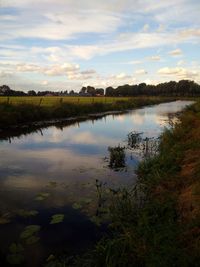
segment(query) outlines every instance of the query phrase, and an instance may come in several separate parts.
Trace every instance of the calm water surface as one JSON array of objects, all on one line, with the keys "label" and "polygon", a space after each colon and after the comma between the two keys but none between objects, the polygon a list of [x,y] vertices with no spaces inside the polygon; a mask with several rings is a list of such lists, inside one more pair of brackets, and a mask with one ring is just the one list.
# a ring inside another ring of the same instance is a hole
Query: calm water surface
[{"label": "calm water surface", "polygon": [[[53,126],[46,129],[16,138],[12,138],[11,142],[0,140],[0,252],[1,262],[5,262],[5,257],[10,253],[8,248],[13,242],[20,243],[25,247],[25,261],[24,266],[38,266],[49,255],[58,251],[69,253],[80,251],[85,246],[90,246],[99,236],[97,226],[90,220],[96,205],[95,179],[103,180],[108,186],[117,187],[121,185],[128,186],[136,181],[135,169],[141,159],[140,155],[128,149],[126,151],[126,168],[118,172],[108,168],[108,163],[105,159],[108,155],[108,147],[114,147],[118,145],[126,146],[128,133],[134,131],[143,133],[143,137],[158,137],[165,127],[169,127],[169,116],[180,111],[191,102],[187,101],[177,101],[170,103],[162,104],[135,110],[125,114],[115,115],[109,115],[99,120],[82,122],[60,129]],[[25,226],[33,224],[40,225],[41,229],[38,234],[40,241],[31,245],[24,244],[24,240],[19,237]],[[50,224],[51,218],[53,214],[65,214],[64,221],[58,224]],[[29,211],[35,209],[38,213],[34,216],[22,216],[22,211]]]}]

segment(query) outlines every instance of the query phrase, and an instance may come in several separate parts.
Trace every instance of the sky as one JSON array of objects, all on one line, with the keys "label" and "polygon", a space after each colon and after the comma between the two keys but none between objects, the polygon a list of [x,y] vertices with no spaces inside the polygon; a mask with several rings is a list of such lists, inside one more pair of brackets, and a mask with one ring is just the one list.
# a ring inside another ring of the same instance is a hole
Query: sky
[{"label": "sky", "polygon": [[0,85],[7,84],[13,89],[26,91],[31,90],[39,91],[48,90],[60,91],[67,90],[79,91],[82,86],[92,85],[98,88],[115,87],[125,84],[137,84],[143,82],[150,84],[155,84],[172,80],[191,79],[200,84],[200,0],[62,0],[0,0]]}]

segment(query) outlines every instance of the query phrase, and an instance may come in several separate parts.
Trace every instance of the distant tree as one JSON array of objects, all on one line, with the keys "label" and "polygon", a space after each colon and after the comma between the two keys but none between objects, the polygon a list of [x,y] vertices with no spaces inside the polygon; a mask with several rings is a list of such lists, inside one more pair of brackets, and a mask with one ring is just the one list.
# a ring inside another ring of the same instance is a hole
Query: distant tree
[{"label": "distant tree", "polygon": [[100,88],[97,88],[96,91],[96,95],[100,95],[103,96],[104,94],[104,89]]},{"label": "distant tree", "polygon": [[10,87],[6,85],[2,85],[1,87],[0,85],[0,91],[2,92],[7,91],[11,91]]},{"label": "distant tree", "polygon": [[107,87],[106,90],[106,96],[114,96],[115,92],[115,89],[112,87]]},{"label": "distant tree", "polygon": [[30,90],[29,92],[28,90],[28,95],[31,96],[36,96],[37,95],[35,91],[34,90]]},{"label": "distant tree", "polygon": [[87,87],[82,87],[79,93],[81,94],[85,94],[87,91]]},{"label": "distant tree", "polygon": [[69,93],[69,95],[74,95],[75,94],[74,90],[71,90]]},{"label": "distant tree", "polygon": [[95,96],[96,95],[96,91],[94,87],[90,86],[87,86],[87,93],[93,96]]}]

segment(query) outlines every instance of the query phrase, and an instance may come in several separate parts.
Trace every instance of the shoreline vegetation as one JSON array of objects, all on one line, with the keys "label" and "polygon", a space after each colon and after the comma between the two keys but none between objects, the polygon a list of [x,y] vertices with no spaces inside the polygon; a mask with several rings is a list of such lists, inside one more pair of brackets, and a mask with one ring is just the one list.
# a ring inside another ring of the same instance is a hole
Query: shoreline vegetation
[{"label": "shoreline vegetation", "polygon": [[180,116],[180,122],[173,125],[171,129],[166,129],[161,136],[161,138],[158,155],[143,161],[138,168],[138,181],[132,189],[121,188],[117,191],[110,191],[110,203],[108,209],[110,221],[108,234],[103,237],[96,245],[94,249],[90,250],[85,254],[75,258],[64,258],[60,257],[58,261],[55,257],[45,265],[50,266],[103,267],[130,267],[134,266],[141,267],[167,267],[171,266],[180,267],[196,267],[200,266],[200,162],[200,99],[196,103],[186,108]]},{"label": "shoreline vegetation", "polygon": [[[135,97],[124,99],[125,98],[116,97],[108,101],[108,103],[104,101],[102,102],[95,102],[80,104],[82,103],[68,103],[60,102],[54,105],[49,106],[47,105],[38,105],[23,103],[15,105],[12,101],[8,102],[9,103],[4,102],[0,104],[0,131],[5,131],[11,129],[21,128],[33,126],[38,126],[38,127],[54,125],[56,123],[61,122],[65,122],[71,120],[81,119],[84,115],[86,120],[88,116],[98,117],[98,115],[105,115],[109,112],[119,112],[137,108],[145,106],[178,100],[178,97],[162,97],[150,96],[144,97]],[[12,97],[13,99],[16,97]]]}]

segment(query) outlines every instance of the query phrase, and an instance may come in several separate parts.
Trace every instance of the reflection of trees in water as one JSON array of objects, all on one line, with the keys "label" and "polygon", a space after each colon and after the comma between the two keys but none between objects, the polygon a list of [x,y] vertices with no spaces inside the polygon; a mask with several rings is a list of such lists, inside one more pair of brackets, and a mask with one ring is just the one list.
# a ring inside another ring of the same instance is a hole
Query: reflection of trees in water
[{"label": "reflection of trees in water", "polygon": [[130,132],[128,135],[127,146],[127,148],[131,150],[136,153],[137,153],[143,157],[151,157],[155,155],[158,151],[159,145],[159,138],[151,137],[152,138],[146,137],[144,138],[142,137],[143,133],[134,132]]}]

